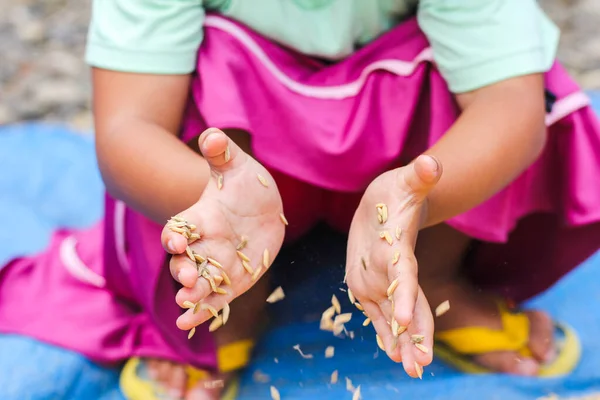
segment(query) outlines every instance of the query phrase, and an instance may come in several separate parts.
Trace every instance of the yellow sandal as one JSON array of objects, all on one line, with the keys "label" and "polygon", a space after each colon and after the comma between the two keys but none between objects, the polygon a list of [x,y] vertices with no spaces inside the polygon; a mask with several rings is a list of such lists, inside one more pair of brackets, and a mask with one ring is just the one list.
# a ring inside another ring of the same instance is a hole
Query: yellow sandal
[{"label": "yellow sandal", "polygon": [[[435,345],[434,354],[442,360],[463,372],[475,374],[493,373],[475,362],[469,356],[498,351],[515,351],[524,356],[530,356],[531,352],[527,346],[529,335],[529,319],[524,313],[511,313],[505,303],[499,303],[498,307],[502,321],[503,329],[497,330],[481,327],[468,327],[440,332],[435,335]],[[557,355],[555,359],[541,366],[538,377],[554,377],[568,374],[573,371],[579,362],[581,354],[581,346],[578,336],[572,328],[563,324],[555,324]]]},{"label": "yellow sandal", "polygon": [[[120,387],[126,400],[170,400],[164,389],[150,378],[144,361],[139,357],[128,359],[121,372],[120,379]],[[254,343],[252,340],[242,340],[221,347],[217,350],[218,366],[220,372],[224,373],[237,371],[246,366],[249,362]],[[205,379],[210,376],[210,372],[187,366],[188,380],[187,387],[192,388],[201,380]],[[234,400],[237,396],[239,388],[239,379],[235,377],[227,383],[226,387],[221,396],[221,400]]]}]

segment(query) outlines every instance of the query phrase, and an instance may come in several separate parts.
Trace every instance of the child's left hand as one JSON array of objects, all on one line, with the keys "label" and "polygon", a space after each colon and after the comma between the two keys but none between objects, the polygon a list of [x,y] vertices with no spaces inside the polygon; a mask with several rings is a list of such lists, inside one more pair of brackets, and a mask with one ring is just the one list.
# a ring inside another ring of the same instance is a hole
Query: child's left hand
[{"label": "child's left hand", "polygon": [[[442,167],[433,157],[420,156],[411,164],[382,174],[369,185],[354,216],[349,235],[347,258],[347,283],[356,298],[364,308],[384,346],[389,357],[398,362],[402,361],[406,372],[413,377],[419,376],[422,371],[421,367],[431,363],[434,325],[431,310],[425,297],[418,284],[418,269],[414,251],[417,235],[426,217],[427,209],[427,196],[441,177]],[[411,338],[414,334],[424,336],[419,346],[415,346]],[[397,326],[399,331],[406,330],[395,337],[391,328]]]}]

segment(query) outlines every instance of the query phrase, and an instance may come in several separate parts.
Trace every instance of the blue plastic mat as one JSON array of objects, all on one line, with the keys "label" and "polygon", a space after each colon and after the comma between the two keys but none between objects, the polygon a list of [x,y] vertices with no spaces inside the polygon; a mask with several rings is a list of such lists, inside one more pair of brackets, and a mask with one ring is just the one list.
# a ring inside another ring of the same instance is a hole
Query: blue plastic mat
[{"label": "blue plastic mat", "polygon": [[[577,395],[600,390],[600,290],[600,255],[596,255],[550,291],[533,302],[552,313],[557,319],[568,321],[580,334],[585,349],[582,363],[575,373],[564,379],[541,380],[498,376],[469,376],[457,373],[437,362],[426,369],[423,381],[408,379],[402,369],[377,351],[372,328],[360,327],[361,317],[348,324],[356,339],[338,339],[318,329],[320,314],[328,305],[331,293],[337,293],[345,310],[352,310],[340,288],[343,275],[344,238],[323,229],[285,253],[278,259],[279,283],[286,288],[287,298],[273,307],[274,325],[259,345],[254,363],[244,375],[240,399],[269,399],[269,385],[278,387],[283,399],[351,399],[351,394],[345,390],[345,378],[349,377],[355,385],[361,385],[364,400],[403,398],[462,400],[469,399],[535,399],[546,394]],[[102,184],[96,167],[92,139],[69,131],[60,126],[23,125],[0,128],[0,220],[12,229],[0,228],[0,265],[12,257],[39,251],[45,246],[53,229],[60,226],[85,227],[100,218],[102,211]],[[118,370],[101,367],[74,353],[26,338],[13,336],[0,336],[0,400],[43,399],[123,399],[118,390]],[[305,352],[315,354],[312,360],[303,359],[292,347],[299,343]],[[269,377],[270,383],[255,383],[252,377],[257,371]],[[335,346],[335,358],[324,359],[324,351],[329,344]],[[341,383],[329,385],[330,373],[338,369]]]}]

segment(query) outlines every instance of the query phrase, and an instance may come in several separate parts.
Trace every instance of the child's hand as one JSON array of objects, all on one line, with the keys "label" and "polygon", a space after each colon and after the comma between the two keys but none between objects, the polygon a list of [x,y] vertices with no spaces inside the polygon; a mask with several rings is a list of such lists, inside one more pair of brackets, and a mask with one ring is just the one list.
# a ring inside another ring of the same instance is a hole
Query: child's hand
[{"label": "child's hand", "polygon": [[[434,325],[430,308],[418,284],[418,269],[414,251],[417,235],[427,212],[426,197],[441,177],[441,167],[433,157],[421,156],[407,166],[383,174],[373,181],[366,191],[354,216],[349,236],[347,259],[347,284],[371,320],[382,342],[389,357],[398,362],[402,361],[406,371],[412,378],[420,375],[420,366],[428,365],[432,359],[433,331]],[[411,335],[424,335],[419,347],[413,344],[420,339]],[[392,334],[392,326],[401,334]]]},{"label": "child's hand", "polygon": [[[199,137],[199,148],[211,168],[212,176],[199,201],[170,221],[164,229],[162,236],[163,247],[173,255],[170,264],[172,277],[183,285],[176,297],[176,301],[183,308],[191,303],[199,305],[188,310],[178,318],[177,325],[180,329],[189,330],[212,317],[211,312],[218,312],[234,299],[249,289],[265,272],[279,251],[283,240],[285,229],[281,198],[274,181],[266,169],[248,155],[222,132],[216,129],[209,129]],[[189,223],[194,225],[192,233],[200,235],[192,238],[193,242],[189,244],[181,231],[189,231]],[[178,226],[182,224],[184,220],[188,225],[182,228]],[[197,257],[197,262],[193,262],[189,256]]]}]

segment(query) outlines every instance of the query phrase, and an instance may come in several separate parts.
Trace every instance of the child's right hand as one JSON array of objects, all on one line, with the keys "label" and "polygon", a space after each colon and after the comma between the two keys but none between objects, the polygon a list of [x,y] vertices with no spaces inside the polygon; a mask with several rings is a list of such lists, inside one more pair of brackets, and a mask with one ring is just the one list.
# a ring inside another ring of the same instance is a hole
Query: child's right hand
[{"label": "child's right hand", "polygon": [[[188,246],[203,259],[212,259],[217,263],[193,263],[185,251],[189,241],[180,233],[175,232],[167,225],[163,230],[161,240],[166,251],[173,255],[170,262],[170,270],[174,279],[184,285],[177,294],[176,301],[183,308],[185,302],[207,304],[219,310],[246,291],[262,276],[278,253],[283,241],[285,230],[281,198],[274,181],[265,168],[247,154],[218,129],[210,128],[199,137],[200,151],[211,167],[212,177],[198,202],[178,215],[189,224],[195,225],[195,232],[201,237]],[[208,310],[199,308],[196,313],[190,308],[177,319],[177,326],[183,330],[188,330],[210,319],[212,315]],[[205,268],[212,277],[219,276],[226,279],[217,287],[226,290],[225,295],[214,292],[209,277],[203,278],[198,275]],[[245,268],[242,263],[244,257],[250,259]],[[227,284],[227,276],[232,283]]]}]

